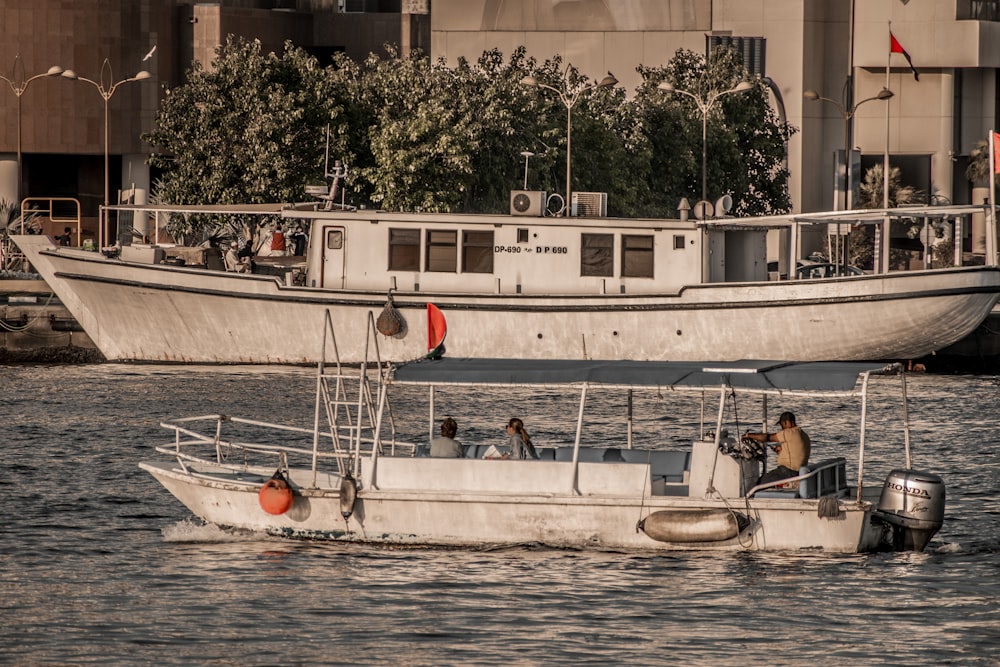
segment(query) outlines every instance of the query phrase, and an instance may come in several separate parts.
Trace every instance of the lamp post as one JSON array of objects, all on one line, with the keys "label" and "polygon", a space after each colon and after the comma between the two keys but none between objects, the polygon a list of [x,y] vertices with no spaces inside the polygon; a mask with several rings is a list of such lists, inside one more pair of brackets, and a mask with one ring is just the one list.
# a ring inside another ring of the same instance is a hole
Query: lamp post
[{"label": "lamp post", "polygon": [[[835,106],[840,113],[845,123],[845,182],[843,211],[851,210],[853,204],[852,197],[853,187],[851,157],[852,120],[858,108],[868,102],[876,100],[886,101],[893,97],[894,93],[884,86],[876,95],[862,100],[850,106],[846,103],[848,91],[845,87],[845,102],[841,103],[829,98],[821,96],[815,90],[805,90],[802,96],[808,100],[825,102]],[[844,248],[840,258],[830,258],[839,266],[843,262],[843,271],[846,275],[848,260],[848,239],[845,235],[843,239]],[[841,253],[841,225],[837,223],[837,242],[836,247],[837,253]],[[833,245],[831,241],[831,255]]]},{"label": "lamp post", "polygon": [[702,184],[701,201],[707,201],[707,121],[708,113],[718,99],[728,94],[745,92],[752,89],[753,85],[746,81],[742,81],[733,88],[711,94],[707,97],[703,98],[685,90],[677,89],[667,81],[663,81],[656,88],[664,92],[681,94],[693,99],[702,116],[703,123],[702,144]]},{"label": "lamp post", "polygon": [[893,97],[894,93],[886,88],[882,88],[877,95],[862,100],[850,107],[833,99],[821,96],[815,90],[808,90],[803,93],[803,97],[808,100],[825,102],[835,106],[840,113],[845,123],[845,177],[844,210],[850,210],[852,206],[851,194],[852,190],[851,157],[851,123],[857,109],[864,104],[871,101],[880,100],[884,101]]},{"label": "lamp post", "polygon": [[569,216],[571,201],[571,141],[572,109],[583,94],[598,88],[613,87],[619,82],[610,72],[601,81],[582,87],[572,94],[567,91],[563,91],[549,85],[539,82],[535,76],[525,76],[521,81],[522,85],[546,89],[555,93],[566,108],[567,112],[566,178],[566,186],[565,217]]},{"label": "lamp post", "polygon": [[22,151],[21,97],[32,81],[44,77],[57,76],[65,72],[61,66],[51,66],[47,72],[28,77],[25,74],[23,63],[19,54],[15,58],[10,79],[1,75],[0,78],[8,84],[17,99],[17,203],[19,207],[23,196]]},{"label": "lamp post", "polygon": [[78,76],[71,68],[60,73],[63,77],[73,80],[83,81],[95,86],[104,100],[104,114],[105,118],[104,131],[104,206],[109,206],[109,102],[119,86],[126,83],[148,79],[152,76],[148,71],[143,70],[131,77],[115,82],[110,62],[106,57],[101,67],[100,82]]}]

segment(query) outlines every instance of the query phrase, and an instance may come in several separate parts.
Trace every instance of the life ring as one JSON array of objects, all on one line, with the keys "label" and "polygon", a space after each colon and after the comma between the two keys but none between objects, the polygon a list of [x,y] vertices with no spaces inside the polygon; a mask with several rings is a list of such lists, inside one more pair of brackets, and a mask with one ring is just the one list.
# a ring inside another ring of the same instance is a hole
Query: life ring
[{"label": "life ring", "polygon": [[280,515],[285,513],[291,508],[294,499],[291,487],[279,470],[262,487],[259,493],[259,504],[264,511],[273,515]]}]

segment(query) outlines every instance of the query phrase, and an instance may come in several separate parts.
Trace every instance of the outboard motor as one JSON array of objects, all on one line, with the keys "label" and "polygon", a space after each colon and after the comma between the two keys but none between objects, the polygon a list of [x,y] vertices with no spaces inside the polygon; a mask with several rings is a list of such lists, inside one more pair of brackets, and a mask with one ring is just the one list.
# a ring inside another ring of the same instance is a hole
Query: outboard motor
[{"label": "outboard motor", "polygon": [[887,523],[892,532],[892,548],[898,551],[908,550],[921,551],[943,524],[946,492],[942,479],[935,474],[905,469],[897,469],[890,472],[884,483],[875,516]]}]

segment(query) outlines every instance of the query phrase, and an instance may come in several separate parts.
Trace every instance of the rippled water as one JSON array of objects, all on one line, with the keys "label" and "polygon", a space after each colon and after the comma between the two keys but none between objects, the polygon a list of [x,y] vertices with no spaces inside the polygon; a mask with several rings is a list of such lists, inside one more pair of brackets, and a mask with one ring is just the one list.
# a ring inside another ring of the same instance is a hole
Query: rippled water
[{"label": "rippled water", "polygon": [[[1000,665],[1000,382],[993,376],[910,376],[915,465],[942,474],[949,488],[946,524],[924,553],[835,556],[819,554],[632,554],[523,548],[492,550],[396,549],[294,542],[229,534],[199,523],[137,465],[164,439],[160,418],[217,412],[311,424],[314,377],[308,369],[101,366],[1,366],[0,417],[4,435],[4,519],[0,528],[0,665],[142,664],[197,665],[462,665],[691,664],[696,665],[803,664]],[[457,415],[464,438],[499,437],[499,426],[513,413],[524,415],[537,441],[551,443],[565,438],[576,408],[549,397],[531,404],[512,396],[464,397],[439,395],[438,412]],[[847,414],[836,401],[794,406],[818,446],[850,456]],[[655,398],[636,402],[660,416],[649,426],[637,425],[637,439],[656,431],[681,441],[699,415]],[[428,430],[416,407],[422,394],[395,404],[399,429],[416,437]],[[607,399],[592,406],[611,437],[620,435],[618,405]]]}]

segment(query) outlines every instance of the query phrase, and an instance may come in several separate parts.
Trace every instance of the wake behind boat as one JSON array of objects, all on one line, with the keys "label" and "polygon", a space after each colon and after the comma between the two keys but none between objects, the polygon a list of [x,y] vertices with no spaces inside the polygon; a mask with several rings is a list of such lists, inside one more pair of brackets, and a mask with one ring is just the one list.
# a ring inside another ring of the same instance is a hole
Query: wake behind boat
[{"label": "wake behind boat", "polygon": [[[309,325],[329,309],[341,334],[343,360],[362,361],[365,313],[384,309],[393,315],[394,327],[383,329],[385,357],[398,362],[426,355],[427,303],[434,303],[448,321],[447,346],[450,354],[469,357],[670,360],[794,359],[800,361],[914,359],[961,340],[981,323],[1000,296],[1000,270],[993,264],[907,271],[800,279],[796,249],[805,229],[879,223],[887,217],[950,222],[960,243],[962,227],[979,207],[940,207],[714,220],[557,218],[534,215],[411,214],[331,210],[315,204],[232,207],[111,206],[110,210],[151,231],[165,226],[172,216],[211,215],[308,226],[310,242],[304,257],[283,257],[269,266],[272,276],[212,270],[211,252],[221,270],[219,250],[126,244],[115,257],[59,246],[43,236],[17,236],[14,240],[108,360],[130,361],[289,364],[317,363],[319,332]],[[766,234],[780,228],[787,276],[768,271]],[[188,252],[186,265],[163,257]]]},{"label": "wake behind boat", "polygon": [[[939,476],[912,469],[904,374],[901,366],[836,362],[799,363],[756,361],[709,363],[551,360],[443,359],[398,365],[380,363],[372,316],[367,342],[375,361],[349,372],[338,362],[318,365],[315,422],[309,429],[219,415],[177,419],[161,424],[174,433],[173,441],[156,449],[171,460],[139,464],[195,514],[208,523],[289,537],[394,544],[473,546],[536,543],[558,547],[654,550],[820,550],[834,552],[922,549],[943,523],[945,488]],[[428,432],[436,425],[434,389],[445,386],[482,397],[499,387],[517,387],[521,404],[529,405],[536,392],[558,392],[578,414],[572,446],[539,449],[539,460],[483,460],[490,443],[465,441],[465,458],[429,458],[426,443],[398,442],[389,398],[404,385],[429,388]],[[851,471],[845,459],[836,457],[804,465],[793,478],[758,485],[763,449],[729,435],[742,426],[731,417],[759,401],[762,424],[770,424],[767,398],[778,396],[855,396],[860,409],[857,436],[858,454]],[[719,401],[715,420],[700,424],[688,448],[672,449],[664,437],[633,442],[632,392],[655,392],[672,400]],[[873,452],[886,456],[886,448],[867,446],[869,385],[878,378],[896,378],[902,391],[898,414],[903,447],[887,461],[896,466],[879,486],[869,486],[864,476]],[[628,415],[623,415],[620,441],[609,440],[607,424],[589,432],[587,396],[602,391],[628,395]],[[336,358],[337,340],[331,336],[324,352]]]}]

